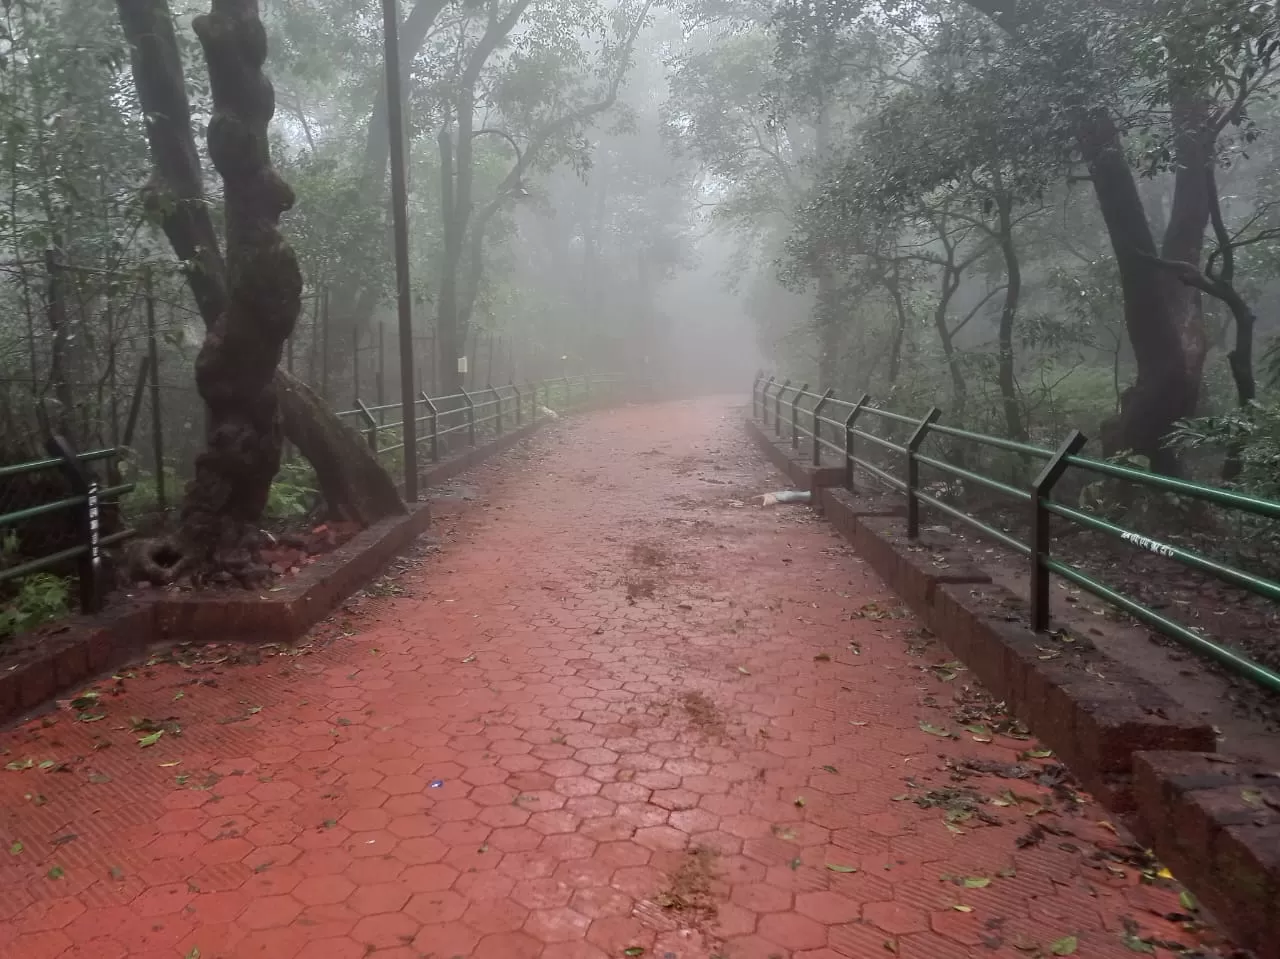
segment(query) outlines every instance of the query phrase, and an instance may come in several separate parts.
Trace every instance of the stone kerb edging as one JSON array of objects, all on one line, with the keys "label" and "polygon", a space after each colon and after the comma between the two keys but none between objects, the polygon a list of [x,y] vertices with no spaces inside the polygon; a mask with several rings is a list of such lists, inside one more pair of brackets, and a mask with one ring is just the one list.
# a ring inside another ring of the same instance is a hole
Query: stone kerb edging
[{"label": "stone kerb edging", "polygon": [[856,496],[843,489],[844,469],[815,468],[753,419],[747,419],[747,432],[766,457],[800,488],[814,492],[814,505],[965,666],[1068,766],[1087,789],[1125,821],[1244,944],[1266,959],[1280,959],[1280,771],[1257,771],[1216,752],[1215,731],[1153,685],[1082,640],[1070,644],[1070,651],[1046,662],[1042,652],[1043,639],[1030,630],[1027,602],[972,566],[955,537],[932,532],[916,541],[906,540],[902,497]]}]

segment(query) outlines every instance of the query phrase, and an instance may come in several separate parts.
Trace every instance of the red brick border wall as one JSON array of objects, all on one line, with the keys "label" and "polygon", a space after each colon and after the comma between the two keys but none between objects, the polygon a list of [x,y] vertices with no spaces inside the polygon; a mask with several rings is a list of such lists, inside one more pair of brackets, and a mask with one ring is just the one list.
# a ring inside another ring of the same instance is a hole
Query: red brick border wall
[{"label": "red brick border wall", "polygon": [[[1215,753],[1216,737],[1212,727],[1190,714],[1159,689],[1083,641],[1057,644],[1056,657],[1045,660],[1044,647],[1055,642],[1030,630],[1027,603],[969,564],[951,537],[931,532],[915,542],[906,540],[901,499],[860,497],[833,486],[843,482],[843,471],[838,479],[820,489],[815,505],[963,663],[1071,768],[1084,785],[1111,809],[1119,813],[1241,941],[1267,959],[1280,959],[1280,771],[1253,770]],[[747,421],[748,433],[769,459],[802,488],[810,488],[815,471],[756,421]]]},{"label": "red brick border wall", "polygon": [[[429,526],[429,509],[422,503],[403,516],[391,517],[358,534],[338,549],[320,558],[277,591],[257,595],[234,591],[183,594],[164,593],[116,606],[95,617],[75,617],[41,631],[26,651],[0,659],[0,723],[34,710],[59,693],[120,664],[153,644],[181,640],[288,642],[298,638],[358,589],[373,579]],[[525,439],[548,421],[540,418],[476,448],[468,448],[423,471],[423,487],[436,486]],[[617,404],[602,397],[585,405],[588,410]]]}]

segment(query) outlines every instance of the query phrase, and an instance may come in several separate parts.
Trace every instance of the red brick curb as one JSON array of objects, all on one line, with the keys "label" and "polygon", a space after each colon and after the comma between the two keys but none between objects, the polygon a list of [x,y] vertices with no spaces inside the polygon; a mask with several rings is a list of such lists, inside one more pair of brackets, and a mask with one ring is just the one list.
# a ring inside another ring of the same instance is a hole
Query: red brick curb
[{"label": "red brick curb", "polygon": [[[930,534],[912,543],[905,538],[900,501],[859,497],[827,485],[815,505],[970,670],[1049,746],[1103,804],[1126,817],[1132,826],[1244,943],[1270,959],[1280,959],[1280,786],[1280,773],[1264,777],[1216,753],[1216,733],[1160,690],[1084,642],[1065,643],[1031,632],[1026,602],[959,558],[958,543],[948,535]],[[802,487],[813,469],[756,422],[748,420],[748,433],[769,459]]]},{"label": "red brick curb", "polygon": [[1280,771],[1266,771],[1213,754],[1178,751],[1139,752],[1133,761],[1138,833],[1180,877],[1191,877],[1190,885],[1203,904],[1258,952],[1260,959],[1280,958]]},{"label": "red brick curb", "polygon": [[[430,512],[424,503],[403,516],[389,518],[365,530],[329,554],[322,557],[277,591],[256,595],[237,593],[163,594],[117,606],[95,617],[74,617],[38,635],[36,642],[17,642],[28,648],[0,659],[0,723],[39,707],[58,693],[122,663],[153,644],[178,640],[288,642],[298,638],[358,589],[370,581],[427,529]],[[546,422],[542,420],[515,430],[479,447],[469,448],[430,467],[423,474],[423,486],[436,486],[527,438]],[[606,404],[604,400],[587,405],[587,409]]]}]

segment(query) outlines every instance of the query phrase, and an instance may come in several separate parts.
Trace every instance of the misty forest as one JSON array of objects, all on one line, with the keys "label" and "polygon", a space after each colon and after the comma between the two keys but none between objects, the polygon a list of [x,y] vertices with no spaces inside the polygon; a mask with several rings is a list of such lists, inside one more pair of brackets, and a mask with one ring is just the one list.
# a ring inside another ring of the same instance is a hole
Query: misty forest
[{"label": "misty forest", "polygon": [[[50,432],[81,450],[123,448],[112,479],[135,484],[123,507],[144,535],[129,554],[133,580],[261,583],[262,527],[273,519],[324,514],[358,527],[402,511],[401,456],[374,456],[352,408],[396,404],[407,388],[444,398],[497,385],[607,372],[644,380],[657,395],[747,391],[757,369],[916,415],[936,405],[949,425],[1053,449],[1073,429],[1118,462],[1270,496],[1280,492],[1280,359],[1273,316],[1280,297],[1280,160],[1276,5],[1252,0],[1096,0],[1088,4],[1010,0],[403,0],[395,16],[398,104],[389,99],[383,6],[361,0],[116,0],[115,4],[9,0],[0,23],[0,103],[5,133],[0,195],[0,425],[6,464],[42,456]],[[43,493],[7,479],[0,508],[30,507]],[[407,223],[406,290],[397,289],[396,213]],[[394,206],[394,142],[403,142],[404,207]],[[21,536],[6,536],[5,565],[31,557]],[[1025,481],[1024,462],[993,466]],[[397,324],[407,306],[411,340]]]}]

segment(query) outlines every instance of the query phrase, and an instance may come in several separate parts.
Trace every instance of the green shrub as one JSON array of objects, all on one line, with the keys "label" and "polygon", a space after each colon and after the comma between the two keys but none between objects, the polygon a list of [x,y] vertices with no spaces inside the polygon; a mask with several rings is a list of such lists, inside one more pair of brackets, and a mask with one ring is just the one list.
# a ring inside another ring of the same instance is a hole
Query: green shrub
[{"label": "green shrub", "polygon": [[46,573],[37,573],[23,579],[16,596],[0,608],[0,637],[8,637],[28,631],[65,615],[70,609],[70,585],[66,579]]},{"label": "green shrub", "polygon": [[283,464],[269,491],[266,514],[270,518],[276,520],[288,520],[305,516],[312,510],[319,495],[314,470],[304,461],[291,461]]}]

